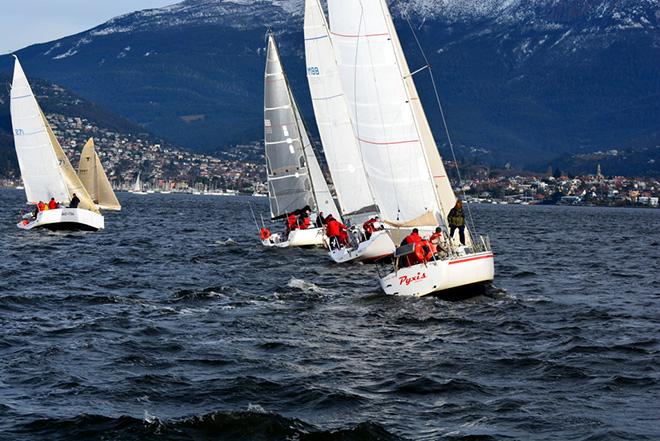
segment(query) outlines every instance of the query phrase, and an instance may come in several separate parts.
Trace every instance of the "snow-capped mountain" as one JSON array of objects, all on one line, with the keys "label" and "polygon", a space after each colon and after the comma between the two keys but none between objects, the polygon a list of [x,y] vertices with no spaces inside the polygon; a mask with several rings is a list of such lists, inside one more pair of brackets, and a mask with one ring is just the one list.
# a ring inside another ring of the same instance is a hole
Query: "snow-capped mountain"
[{"label": "snow-capped mountain", "polygon": [[[494,162],[548,159],[560,153],[619,146],[631,147],[657,145],[660,129],[660,0],[403,0],[390,2],[411,68],[424,65],[406,18],[410,21],[430,59],[444,99],[456,141],[468,151],[489,152]],[[262,81],[264,32],[270,25],[279,35],[282,55],[296,94],[310,120],[311,115],[305,76],[302,35],[303,0],[189,0],[166,7],[123,15],[86,32],[19,51],[28,74],[55,81],[143,125],[174,142],[194,148],[214,149],[230,143],[257,139],[261,136]],[[428,79],[421,73],[416,80],[433,126],[438,129],[438,113],[434,107]],[[10,57],[1,57],[0,68],[10,73]]]}]

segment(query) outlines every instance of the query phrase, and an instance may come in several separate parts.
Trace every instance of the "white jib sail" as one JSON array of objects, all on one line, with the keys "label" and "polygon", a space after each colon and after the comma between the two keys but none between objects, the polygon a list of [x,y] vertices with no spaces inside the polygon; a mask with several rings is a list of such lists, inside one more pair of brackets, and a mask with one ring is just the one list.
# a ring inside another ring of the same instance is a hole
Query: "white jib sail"
[{"label": "white jib sail", "polygon": [[37,102],[18,59],[16,57],[12,82],[10,107],[15,146],[22,178],[28,203],[46,202],[53,198],[59,202],[68,202],[70,197],[66,183],[59,169],[58,159],[52,146],[48,131]]},{"label": "white jib sail", "polygon": [[426,153],[404,81],[404,74],[396,53],[388,20],[389,15],[386,4],[380,0],[349,1],[345,0],[329,0],[330,27],[343,87],[347,97],[366,171],[376,203],[386,219],[403,222],[418,218],[430,211],[440,218],[441,213],[431,171],[426,158]]},{"label": "white jib sail", "polygon": [[365,173],[359,146],[357,142],[344,92],[342,86],[336,59],[325,16],[319,0],[305,0],[305,8],[304,29],[307,76],[315,115],[325,154],[342,212],[345,216],[354,213],[377,210]]}]

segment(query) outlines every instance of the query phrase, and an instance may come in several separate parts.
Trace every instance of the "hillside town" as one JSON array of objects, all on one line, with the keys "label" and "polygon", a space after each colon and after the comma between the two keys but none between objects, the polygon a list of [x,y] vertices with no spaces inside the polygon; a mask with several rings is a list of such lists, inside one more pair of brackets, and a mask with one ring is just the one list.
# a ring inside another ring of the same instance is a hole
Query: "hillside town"
[{"label": "hillside town", "polygon": [[[265,191],[262,183],[265,179],[263,167],[253,162],[246,162],[237,156],[227,156],[221,159],[214,156],[194,153],[150,140],[148,136],[121,133],[101,128],[84,118],[65,116],[61,114],[48,114],[47,118],[55,134],[73,165],[77,166],[82,147],[88,138],[93,137],[100,157],[109,179],[115,189],[126,190],[132,187],[139,173],[145,190],[164,191],[210,191],[214,192],[229,190],[251,193]],[[4,180],[4,185],[19,185],[20,181],[19,177],[10,177]]]},{"label": "hillside town", "polygon": [[549,170],[545,175],[529,174],[491,173],[487,176],[477,177],[456,188],[457,194],[464,194],[468,201],[477,203],[550,204],[575,205],[659,207],[660,181],[656,178],[633,178],[620,176],[606,177],[598,166],[594,174],[579,176],[570,176],[557,170]]},{"label": "hillside town", "polygon": [[[77,164],[82,146],[89,137],[93,137],[110,181],[116,190],[129,190],[140,173],[144,191],[244,194],[266,195],[266,178],[261,143],[254,142],[236,146],[231,150],[213,155],[197,154],[153,141],[147,136],[120,133],[99,127],[86,119],[54,113],[47,116],[56,136],[73,164]],[[660,181],[656,178],[609,177],[604,175],[599,166],[591,175],[573,176],[551,169],[544,174],[514,172],[509,169],[493,170],[487,167],[473,167],[466,170],[464,184],[455,186],[455,191],[471,203],[520,204],[530,205],[541,204],[659,207]],[[13,176],[0,180],[2,187],[21,186],[20,177]],[[455,169],[455,164],[448,161],[444,164],[449,171]]]}]

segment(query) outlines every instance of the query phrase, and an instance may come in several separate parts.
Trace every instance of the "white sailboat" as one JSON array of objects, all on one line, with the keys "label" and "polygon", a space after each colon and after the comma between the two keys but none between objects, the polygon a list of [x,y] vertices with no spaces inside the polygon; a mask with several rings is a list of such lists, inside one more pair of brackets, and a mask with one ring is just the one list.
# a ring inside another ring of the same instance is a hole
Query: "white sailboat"
[{"label": "white sailboat", "polygon": [[76,173],[61,147],[37,102],[17,57],[15,61],[11,92],[11,115],[16,151],[28,204],[36,205],[40,202],[48,203],[52,197],[60,206],[70,203],[75,195],[80,202],[72,208],[58,208],[41,211],[35,211],[34,215],[26,215],[16,226],[22,229],[29,230],[42,227],[54,230],[67,229],[97,230],[104,228],[104,219]]},{"label": "white sailboat", "polygon": [[351,224],[349,239],[351,245],[330,249],[329,255],[335,262],[366,261],[376,260],[391,255],[396,248],[387,231],[374,231],[367,240],[361,228],[362,223],[373,216],[380,215],[380,211],[370,187],[364,165],[360,148],[351,118],[350,112],[343,89],[332,40],[325,16],[319,0],[306,0],[304,28],[307,75],[317,124],[337,196],[344,220]]},{"label": "white sailboat", "polygon": [[[314,217],[320,213],[331,214],[339,220],[339,214],[319,165],[284,71],[273,34],[269,31],[266,67],[264,79],[264,130],[265,152],[267,164],[269,202],[272,220],[286,219],[288,216],[300,214],[308,209]],[[291,247],[296,246],[322,246],[324,242],[324,229],[315,227],[313,217],[311,227],[294,229],[284,234],[272,234],[264,227],[260,233],[263,246]]]},{"label": "white sailboat", "polygon": [[147,192],[143,190],[142,184],[141,181],[141,172],[138,172],[135,183],[134,183],[133,187],[129,192],[134,194],[138,194],[142,195],[147,194]]},{"label": "white sailboat", "polygon": [[[356,2],[329,0],[328,5],[331,36],[339,70],[343,90],[346,95],[357,140],[374,199],[387,223],[396,228],[388,233],[397,244],[414,227],[427,234],[439,225],[446,227],[447,212],[455,205],[456,200],[420,100],[385,0],[363,0]],[[416,250],[404,247],[396,251],[393,271],[380,279],[381,288],[388,294],[421,296],[456,287],[492,281],[494,274],[494,260],[488,239],[480,237],[473,241],[471,233],[466,227],[466,245],[461,245],[449,240],[447,255],[442,258],[434,257],[425,262],[404,266],[407,255]]]},{"label": "white sailboat", "polygon": [[84,147],[79,160],[78,175],[93,201],[99,209],[117,211],[121,211],[121,206],[115,194],[103,168],[99,157],[96,151],[93,139],[89,138]]}]

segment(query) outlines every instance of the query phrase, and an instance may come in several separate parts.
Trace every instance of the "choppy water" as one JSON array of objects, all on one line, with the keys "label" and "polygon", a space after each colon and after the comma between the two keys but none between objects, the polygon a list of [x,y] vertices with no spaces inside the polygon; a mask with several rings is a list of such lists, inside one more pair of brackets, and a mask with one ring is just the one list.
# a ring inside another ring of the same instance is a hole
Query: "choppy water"
[{"label": "choppy water", "polygon": [[265,213],[265,199],[119,194],[125,211],[106,215],[106,230],[99,233],[20,232],[13,224],[24,197],[20,191],[1,191],[0,204],[0,439],[96,440],[203,439],[241,440],[460,440],[523,439],[660,440],[660,295],[659,291],[660,211],[558,207],[482,206],[472,208],[484,230],[490,233],[496,254],[496,286],[484,295],[461,301],[395,298],[380,295],[374,266],[335,266],[318,250],[265,250],[258,245],[247,201]]}]

